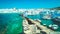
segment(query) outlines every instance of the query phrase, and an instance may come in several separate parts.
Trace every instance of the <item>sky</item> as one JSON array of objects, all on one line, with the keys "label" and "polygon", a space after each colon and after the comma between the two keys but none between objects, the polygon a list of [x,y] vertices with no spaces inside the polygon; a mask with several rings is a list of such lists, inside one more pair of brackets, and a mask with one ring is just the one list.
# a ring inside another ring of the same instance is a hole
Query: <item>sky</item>
[{"label": "sky", "polygon": [[60,7],[60,0],[0,0],[0,8],[49,8]]}]

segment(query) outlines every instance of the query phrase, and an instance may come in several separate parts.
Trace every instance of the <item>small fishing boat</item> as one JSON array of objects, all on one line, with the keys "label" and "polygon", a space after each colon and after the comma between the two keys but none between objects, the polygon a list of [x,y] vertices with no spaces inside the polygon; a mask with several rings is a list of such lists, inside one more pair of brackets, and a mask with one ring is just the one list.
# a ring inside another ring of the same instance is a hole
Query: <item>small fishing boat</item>
[{"label": "small fishing boat", "polygon": [[60,18],[58,17],[54,18],[52,20],[55,24],[60,25]]},{"label": "small fishing boat", "polygon": [[51,19],[55,22],[60,23],[60,18],[56,17],[56,18]]}]

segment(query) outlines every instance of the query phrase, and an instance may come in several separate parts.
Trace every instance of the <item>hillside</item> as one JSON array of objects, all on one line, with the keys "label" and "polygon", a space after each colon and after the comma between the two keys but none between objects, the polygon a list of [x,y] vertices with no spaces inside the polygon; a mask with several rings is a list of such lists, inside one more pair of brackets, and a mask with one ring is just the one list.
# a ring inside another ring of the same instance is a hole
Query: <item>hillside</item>
[{"label": "hillside", "polygon": [[56,8],[51,8],[51,10],[57,9],[55,10],[60,10],[60,7],[54,7]]}]

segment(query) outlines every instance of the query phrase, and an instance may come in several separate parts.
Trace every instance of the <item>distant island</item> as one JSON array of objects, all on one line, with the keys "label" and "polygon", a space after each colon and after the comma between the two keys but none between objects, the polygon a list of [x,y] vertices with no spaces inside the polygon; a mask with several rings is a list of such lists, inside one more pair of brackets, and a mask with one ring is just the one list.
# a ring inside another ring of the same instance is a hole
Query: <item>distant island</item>
[{"label": "distant island", "polygon": [[56,10],[60,10],[60,7],[54,7],[56,8],[51,8],[49,9],[54,10],[55,9]]}]

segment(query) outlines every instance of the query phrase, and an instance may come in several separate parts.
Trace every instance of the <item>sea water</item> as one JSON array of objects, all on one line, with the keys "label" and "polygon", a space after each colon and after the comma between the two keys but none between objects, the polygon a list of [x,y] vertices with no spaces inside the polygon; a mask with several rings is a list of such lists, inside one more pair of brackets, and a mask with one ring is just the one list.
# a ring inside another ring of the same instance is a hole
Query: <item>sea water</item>
[{"label": "sea water", "polygon": [[[46,26],[53,25],[55,23],[50,19],[44,19],[40,18],[43,16],[39,15],[28,15],[27,17],[34,20],[37,19],[41,20],[42,25],[46,24]],[[58,29],[54,30],[57,32],[60,32],[60,27],[59,25]]]},{"label": "sea water", "polygon": [[30,15],[26,17],[30,18],[34,20],[37,19],[41,20],[42,24],[44,24],[49,25],[54,23],[49,19],[44,19],[40,18],[43,16],[37,15]]},{"label": "sea water", "polygon": [[[19,15],[18,13],[0,13],[0,34],[4,33],[5,34],[18,34],[23,32],[23,30],[22,23],[24,19],[20,16]],[[44,20],[40,18],[43,16],[35,15],[30,15],[26,17],[30,18],[34,20],[35,19],[40,19],[42,24],[46,24],[47,26],[51,24],[54,24],[52,20],[48,19],[50,20]],[[60,26],[59,28],[55,31],[60,31]]]},{"label": "sea water", "polygon": [[0,34],[3,34],[1,33],[6,34],[18,34],[22,32],[23,32],[22,24],[23,18],[21,16],[20,17],[18,13],[0,13]]}]

